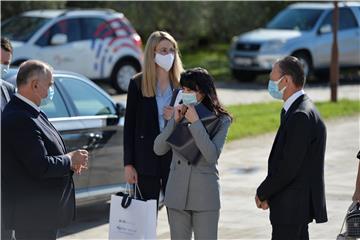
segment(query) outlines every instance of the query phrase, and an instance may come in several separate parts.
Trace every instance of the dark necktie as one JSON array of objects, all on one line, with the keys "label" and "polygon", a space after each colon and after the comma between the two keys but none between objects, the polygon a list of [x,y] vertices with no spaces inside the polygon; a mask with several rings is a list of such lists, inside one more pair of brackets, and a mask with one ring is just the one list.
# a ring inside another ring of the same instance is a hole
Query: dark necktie
[{"label": "dark necktie", "polygon": [[284,108],[282,108],[281,113],[281,117],[280,121],[281,119],[281,124],[283,124],[285,119],[286,112]]}]

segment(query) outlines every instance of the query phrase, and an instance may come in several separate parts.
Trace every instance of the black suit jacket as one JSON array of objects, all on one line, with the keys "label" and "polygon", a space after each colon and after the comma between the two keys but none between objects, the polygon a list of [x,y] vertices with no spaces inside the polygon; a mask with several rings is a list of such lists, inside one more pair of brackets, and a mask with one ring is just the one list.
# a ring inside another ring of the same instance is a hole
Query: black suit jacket
[{"label": "black suit jacket", "polygon": [[1,149],[2,147],[2,165],[1,169],[2,179],[1,186],[2,200],[6,227],[12,229],[26,229],[30,230],[39,229],[56,229],[67,225],[74,218],[75,204],[75,198],[74,185],[72,177],[73,172],[70,169],[70,159],[64,155],[66,152],[65,146],[60,135],[45,117],[28,104],[14,96],[4,109],[1,120],[2,134]]},{"label": "black suit jacket", "polygon": [[156,97],[144,97],[142,94],[141,89],[142,73],[134,76],[129,85],[125,118],[124,133],[124,165],[133,165],[139,174],[150,176],[163,176],[168,174],[172,155],[171,151],[162,156],[158,156],[154,153],[153,149],[155,138],[160,134]]},{"label": "black suit jacket", "polygon": [[5,81],[1,79],[0,78],[1,83],[1,87],[0,92],[1,90],[1,110],[2,112],[4,108],[7,103],[8,103],[15,92],[15,88],[12,84]]},{"label": "black suit jacket", "polygon": [[310,222],[314,219],[319,223],[327,221],[327,216],[324,185],[324,159],[326,140],[326,129],[315,106],[306,95],[302,95],[292,104],[285,116],[284,122],[280,125],[272,147],[268,162],[268,174],[257,190],[257,194],[260,200],[268,200],[270,208],[270,220],[272,224],[302,224]]}]

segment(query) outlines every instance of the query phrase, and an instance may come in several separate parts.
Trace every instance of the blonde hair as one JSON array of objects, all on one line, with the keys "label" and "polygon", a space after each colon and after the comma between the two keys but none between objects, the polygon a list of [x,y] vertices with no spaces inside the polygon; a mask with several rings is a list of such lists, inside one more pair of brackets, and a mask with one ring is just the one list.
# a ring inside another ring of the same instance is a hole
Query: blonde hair
[{"label": "blonde hair", "polygon": [[154,31],[150,36],[147,41],[145,48],[144,59],[143,73],[141,87],[142,92],[143,96],[147,97],[151,97],[155,96],[157,79],[156,76],[156,64],[154,60],[155,56],[155,50],[157,46],[162,40],[166,40],[170,41],[173,45],[175,50],[174,62],[172,67],[169,72],[169,77],[173,87],[176,88],[179,86],[180,74],[184,71],[181,60],[179,55],[179,51],[177,43],[173,37],[169,33],[162,31]]}]

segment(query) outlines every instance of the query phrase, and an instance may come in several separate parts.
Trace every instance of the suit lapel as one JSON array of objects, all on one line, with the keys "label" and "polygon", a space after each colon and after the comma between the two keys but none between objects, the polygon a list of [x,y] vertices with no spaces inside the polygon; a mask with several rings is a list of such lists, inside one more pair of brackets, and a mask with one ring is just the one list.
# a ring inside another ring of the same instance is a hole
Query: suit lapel
[{"label": "suit lapel", "polygon": [[302,102],[309,98],[304,94],[297,98],[290,107],[287,112],[286,112],[284,121],[281,123],[279,127],[275,138],[273,143],[271,151],[269,157],[269,161],[271,160],[274,150],[279,138],[279,136],[281,133],[286,124],[287,120],[292,113],[298,108],[301,102]]},{"label": "suit lapel", "polygon": [[285,115],[284,125],[286,124],[287,120],[292,113],[299,107],[300,103],[301,103],[307,99],[309,98],[304,94],[305,95],[302,95],[295,100],[288,110]]},{"label": "suit lapel", "polygon": [[154,111],[153,110],[154,115],[153,118],[155,122],[155,124],[157,127],[157,132],[160,133],[159,119],[158,108],[156,98],[155,96],[153,97],[149,100],[153,103],[152,104]]},{"label": "suit lapel", "polygon": [[58,143],[61,147],[64,153],[66,153],[66,149],[63,141],[59,133],[51,123],[48,119],[43,116],[41,115],[43,114],[39,114],[39,119],[43,126],[44,126],[49,129],[49,131],[57,141]]},{"label": "suit lapel", "polygon": [[55,137],[56,140],[59,144],[64,152],[65,153],[66,153],[66,149],[61,137],[57,131],[47,119],[41,116],[41,114],[31,106],[23,101],[17,97],[13,97],[12,99],[14,99],[11,101],[15,101],[15,103],[25,111],[29,112],[34,118],[39,120],[40,123],[50,131],[52,136]]}]

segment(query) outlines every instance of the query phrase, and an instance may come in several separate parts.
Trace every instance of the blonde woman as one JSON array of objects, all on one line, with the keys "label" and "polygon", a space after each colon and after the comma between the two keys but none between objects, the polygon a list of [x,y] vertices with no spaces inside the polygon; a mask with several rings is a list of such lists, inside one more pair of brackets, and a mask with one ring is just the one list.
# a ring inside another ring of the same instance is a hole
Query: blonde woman
[{"label": "blonde woman", "polygon": [[180,75],[183,70],[182,62],[179,56],[179,49],[176,41],[169,33],[161,31],[156,31],[151,34],[145,46],[143,72],[134,76],[129,85],[124,130],[124,155],[125,177],[127,182],[131,184],[137,183],[140,189],[142,195],[145,200],[154,199],[158,200],[160,191],[165,191],[165,187],[167,182],[172,155],[171,150],[162,156],[157,156],[153,150],[154,140],[164,128],[167,121],[171,119],[174,109],[169,105],[172,98],[173,90],[179,87],[179,83]]}]

